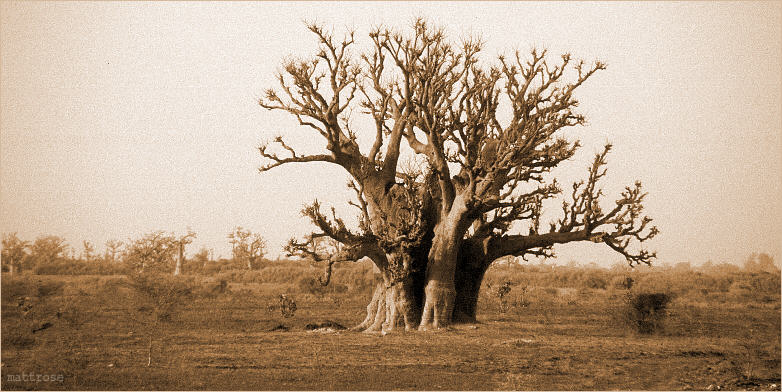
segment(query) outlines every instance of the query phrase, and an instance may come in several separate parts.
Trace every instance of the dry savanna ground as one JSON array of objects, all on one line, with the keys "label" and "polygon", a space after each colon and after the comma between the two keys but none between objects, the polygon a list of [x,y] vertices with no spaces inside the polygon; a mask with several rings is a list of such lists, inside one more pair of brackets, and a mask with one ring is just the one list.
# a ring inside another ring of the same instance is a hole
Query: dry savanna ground
[{"label": "dry savanna ground", "polygon": [[[362,321],[372,285],[364,282],[371,273],[367,266],[358,264],[336,270],[334,285],[324,289],[312,284],[318,269],[274,266],[272,262],[260,271],[226,273],[211,277],[193,276],[179,279],[187,290],[168,310],[141,294],[126,276],[2,275],[2,390],[155,390],[382,390],[397,389],[460,390],[520,389],[525,390],[706,390],[729,389],[771,390],[780,388],[780,299],[778,274],[736,272],[716,275],[691,271],[618,271],[578,269],[541,271],[528,268],[500,266],[490,269],[480,298],[478,324],[453,326],[445,331],[394,333],[385,336],[332,329],[308,330],[307,324],[329,321],[349,327]],[[653,334],[637,333],[627,310],[629,295],[645,291],[671,294],[665,318]],[[632,275],[636,284],[628,291],[620,282]],[[175,291],[157,291],[156,296],[165,297]],[[511,290],[500,298],[504,282]]]}]

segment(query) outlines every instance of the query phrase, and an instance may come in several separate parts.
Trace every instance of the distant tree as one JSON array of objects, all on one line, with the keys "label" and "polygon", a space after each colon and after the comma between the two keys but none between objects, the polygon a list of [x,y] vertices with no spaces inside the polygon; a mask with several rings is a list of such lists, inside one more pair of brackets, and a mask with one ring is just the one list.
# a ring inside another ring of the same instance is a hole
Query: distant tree
[{"label": "distant tree", "polygon": [[752,253],[745,261],[743,266],[745,271],[759,273],[757,272],[779,273],[779,268],[775,265],[773,257],[765,253]]},{"label": "distant tree", "polygon": [[196,233],[194,233],[189,228],[187,234],[174,238],[174,245],[177,250],[177,258],[174,272],[174,276],[177,276],[181,274],[182,265],[184,260],[184,251],[185,245],[192,243],[193,239],[196,237]]},{"label": "distant tree", "polygon": [[18,238],[16,233],[11,233],[9,234],[3,234],[2,241],[2,253],[0,254],[3,264],[7,266],[10,274],[14,274],[15,272],[20,270],[23,262],[29,255],[27,251],[30,244],[28,241],[24,241]]},{"label": "distant tree", "polygon": [[241,227],[237,226],[228,236],[229,241],[232,245],[232,253],[234,260],[246,262],[248,270],[254,269],[256,260],[262,258],[265,253],[267,244],[264,238],[259,233],[253,233],[249,230],[246,230]]},{"label": "distant tree", "polygon": [[84,239],[83,243],[82,259],[86,261],[93,261],[95,258],[95,248],[93,244],[89,241]]},{"label": "distant tree", "polygon": [[138,239],[129,241],[127,256],[128,261],[133,265],[137,272],[142,273],[150,269],[159,270],[170,264],[177,249],[175,245],[176,239],[174,236],[163,231],[154,231],[144,235]]},{"label": "distant tree", "polygon": [[206,266],[210,259],[210,250],[204,247],[202,247],[193,257],[192,261],[197,264],[203,266],[201,267],[206,267]]},{"label": "distant tree", "polygon": [[108,240],[105,244],[106,248],[105,257],[106,260],[113,263],[117,261],[117,256],[119,255],[121,247],[125,244],[121,241],[115,240]]},{"label": "distant tree", "polygon": [[44,236],[40,236],[30,245],[31,258],[35,264],[45,264],[53,262],[61,258],[66,257],[66,252],[69,248],[69,247],[64,238],[52,235],[48,235]]},{"label": "distant tree", "polygon": [[679,262],[673,265],[672,269],[679,272],[686,272],[692,270],[691,264],[688,260],[684,262]]}]

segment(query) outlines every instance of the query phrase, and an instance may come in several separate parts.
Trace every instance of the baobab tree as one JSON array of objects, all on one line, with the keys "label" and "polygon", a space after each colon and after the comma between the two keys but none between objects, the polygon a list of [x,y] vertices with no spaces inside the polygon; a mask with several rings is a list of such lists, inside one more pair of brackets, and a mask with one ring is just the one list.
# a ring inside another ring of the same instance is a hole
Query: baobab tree
[{"label": "baobab tree", "polygon": [[251,270],[256,263],[256,260],[260,259],[264,255],[267,244],[265,240],[260,234],[251,232],[238,226],[227,236],[232,246],[232,253],[235,260],[239,260],[246,261],[248,270]]},{"label": "baobab tree", "polygon": [[196,237],[196,233],[189,229],[188,229],[187,233],[181,236],[177,237],[173,237],[173,244],[177,251],[177,258],[173,275],[177,276],[181,274],[182,266],[184,259],[184,253],[185,245],[192,243],[193,239]]},{"label": "baobab tree", "polygon": [[171,265],[172,260],[176,257],[173,275],[177,276],[181,274],[182,265],[184,257],[184,246],[192,242],[196,235],[189,228],[187,233],[180,236],[162,231],[154,231],[146,234],[137,240],[129,241],[127,248],[127,253],[128,259],[139,273],[144,273],[150,266],[155,270],[159,270]]},{"label": "baobab tree", "polygon": [[3,264],[7,265],[8,267],[9,274],[13,274],[21,269],[21,266],[25,258],[29,256],[27,250],[30,245],[29,241],[21,240],[16,233],[11,233],[2,235],[2,252],[0,256],[2,260]]},{"label": "baobab tree", "polygon": [[[369,32],[369,48],[360,54],[351,31],[340,40],[317,24],[307,26],[319,43],[319,50],[312,59],[286,61],[278,76],[279,88],[267,90],[260,104],[264,109],[285,111],[297,119],[307,136],[324,140],[325,152],[303,155],[280,136],[258,148],[266,162],[260,172],[291,163],[325,162],[341,166],[352,178],[349,185],[356,193],[357,200],[350,202],[360,210],[359,227],[351,229],[333,213],[327,217],[316,202],[303,210],[319,230],[301,241],[290,241],[289,252],[332,262],[369,257],[382,273],[383,282],[377,287],[359,329],[390,331],[402,320],[406,328],[435,329],[454,321],[474,321],[478,291],[485,271],[493,261],[506,256],[553,256],[553,245],[579,241],[599,242],[624,255],[630,264],[649,263],[656,255],[639,246],[659,232],[642,213],[645,195],[639,182],[626,188],[614,203],[606,203],[599,182],[605,176],[609,144],[594,158],[583,181],[576,182],[566,193],[549,172],[576,154],[581,142],[567,137],[566,130],[586,123],[583,115],[577,112],[576,90],[606,66],[600,62],[574,61],[568,53],[552,60],[546,51],[518,52],[491,62],[481,60],[482,42],[470,38],[453,45],[442,31],[418,19],[408,34],[381,27]],[[307,250],[312,240],[326,236],[344,244],[331,255],[315,255]],[[540,223],[544,208],[564,193],[561,217],[547,226]],[[350,115],[358,113],[370,119],[371,129],[355,130]],[[423,164],[415,171],[399,163],[403,149],[411,155],[410,160]],[[373,136],[372,145],[360,145],[359,136]]]}]

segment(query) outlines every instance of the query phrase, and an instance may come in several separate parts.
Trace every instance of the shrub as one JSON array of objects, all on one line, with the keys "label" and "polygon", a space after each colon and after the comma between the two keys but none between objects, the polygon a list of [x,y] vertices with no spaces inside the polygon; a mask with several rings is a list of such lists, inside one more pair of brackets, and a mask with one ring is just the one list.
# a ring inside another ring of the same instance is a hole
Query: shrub
[{"label": "shrub", "polygon": [[130,270],[129,266],[125,263],[116,263],[101,261],[90,261],[66,259],[58,259],[43,263],[38,263],[33,269],[33,273],[37,275],[110,275],[127,274]]},{"label": "shrub", "polygon": [[192,280],[182,277],[173,277],[168,275],[132,274],[128,276],[128,285],[132,290],[134,295],[130,311],[131,315],[145,331],[148,338],[147,361],[147,367],[151,366],[153,341],[157,337],[162,340],[164,331],[161,327],[161,323],[171,322],[174,314],[180,311],[183,305],[191,301],[193,297],[194,284]]},{"label": "shrub", "polygon": [[626,314],[628,320],[636,329],[639,333],[648,334],[658,331],[662,328],[664,320],[667,314],[667,306],[673,298],[668,293],[638,293],[636,294],[628,294]]},{"label": "shrub", "polygon": [[208,298],[213,299],[222,294],[230,293],[230,289],[228,287],[228,282],[224,279],[217,282],[205,282],[199,285],[194,294],[198,297]]},{"label": "shrub", "polygon": [[621,289],[628,290],[632,289],[633,285],[635,281],[632,277],[623,274],[619,275],[614,276],[611,280],[611,286],[616,289]]},{"label": "shrub", "polygon": [[509,309],[508,296],[512,290],[512,286],[516,284],[511,281],[504,281],[501,285],[495,286],[488,284],[487,287],[490,291],[491,295],[495,297],[499,300],[500,312],[505,314]]},{"label": "shrub", "polygon": [[209,262],[200,269],[200,271],[203,275],[207,275],[209,276],[217,274],[220,270],[220,266],[221,267],[218,263],[214,262]]},{"label": "shrub", "polygon": [[585,279],[584,283],[584,287],[595,289],[600,289],[604,290],[607,288],[608,284],[604,278],[596,276],[590,276]]},{"label": "shrub", "polygon": [[282,316],[286,318],[294,317],[297,307],[295,300],[285,294],[280,294],[278,298],[278,303],[269,306],[268,309],[271,313],[272,312],[279,310]]},{"label": "shrub", "polygon": [[4,332],[2,337],[3,345],[8,345],[14,347],[18,349],[28,349],[32,348],[35,344],[35,340],[33,336],[29,334],[29,329],[25,329],[17,328],[18,329],[11,330],[7,332]]},{"label": "shrub", "polygon": [[552,287],[545,287],[543,290],[543,291],[547,296],[554,297],[558,295],[558,291],[556,288]]},{"label": "shrub", "polygon": [[297,280],[297,287],[299,291],[306,294],[321,295],[328,293],[343,293],[347,291],[347,286],[343,284],[332,282],[328,285],[324,286],[315,277],[304,276]]}]

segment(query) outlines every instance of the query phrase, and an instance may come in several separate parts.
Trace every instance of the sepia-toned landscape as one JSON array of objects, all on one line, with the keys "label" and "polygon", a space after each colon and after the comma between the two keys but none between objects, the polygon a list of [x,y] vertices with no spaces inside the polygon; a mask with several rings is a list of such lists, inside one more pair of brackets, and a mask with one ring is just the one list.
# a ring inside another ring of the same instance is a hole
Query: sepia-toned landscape
[{"label": "sepia-toned landscape", "polygon": [[[779,270],[765,272],[762,255],[743,268],[727,265],[636,269],[618,265],[608,270],[586,266],[498,265],[489,268],[478,304],[478,324],[459,324],[437,332],[405,332],[382,336],[342,330],[362,322],[373,287],[372,266],[367,262],[339,266],[329,287],[316,282],[322,270],[299,262],[266,261],[251,271],[226,261],[205,269],[195,261],[184,265],[193,274],[177,279],[159,277],[160,288],[179,290],[181,297],[171,298],[173,307],[163,307],[125,275],[3,275],[3,390],[44,389],[93,390],[203,389],[368,390],[398,389],[487,390],[614,390],[775,390],[779,388],[779,283]],[[653,332],[639,333],[638,319],[628,298],[645,292],[666,293],[671,299]],[[49,368],[64,376],[63,382],[10,382],[5,374],[44,373]],[[281,294],[291,301],[286,308]],[[32,333],[48,323],[51,327]]]},{"label": "sepia-toned landscape", "polygon": [[[419,389],[452,390],[613,390],[778,390],[780,374],[779,271],[763,271],[762,255],[743,268],[727,265],[630,269],[625,266],[603,269],[586,266],[496,265],[489,269],[478,303],[478,324],[458,324],[436,332],[404,332],[382,336],[340,329],[361,323],[373,288],[372,268],[368,262],[338,266],[329,287],[316,282],[322,270],[299,262],[265,261],[253,271],[228,262],[205,269],[195,261],[184,265],[193,274],[176,280],[160,278],[160,286],[182,289],[182,295],[165,313],[125,275],[3,275],[3,389],[133,390],[212,389],[354,390]],[[653,332],[639,333],[638,318],[628,298],[643,292],[665,292],[671,299]],[[10,382],[6,374],[42,373],[49,369],[64,376],[62,382]],[[52,327],[34,333],[48,322]],[[291,301],[285,306],[281,294]]]},{"label": "sepia-toned landscape", "polygon": [[433,3],[83,3],[7,2],[2,9],[2,334],[0,387],[11,390],[781,390],[780,239],[782,235],[782,5],[767,2],[645,4],[637,9],[623,3],[456,3],[446,10]]}]

